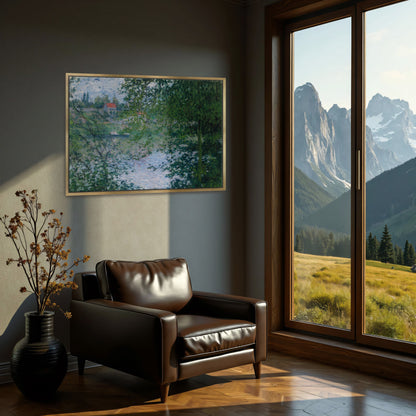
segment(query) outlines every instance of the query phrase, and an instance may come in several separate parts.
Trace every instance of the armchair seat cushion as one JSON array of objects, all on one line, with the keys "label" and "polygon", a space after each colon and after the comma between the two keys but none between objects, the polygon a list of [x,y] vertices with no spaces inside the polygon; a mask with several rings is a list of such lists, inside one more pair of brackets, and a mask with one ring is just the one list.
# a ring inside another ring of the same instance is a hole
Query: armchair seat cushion
[{"label": "armchair seat cushion", "polygon": [[197,315],[177,315],[178,333],[178,343],[177,343],[179,359],[182,361],[189,361],[196,359],[217,355],[249,347],[254,345],[256,340],[256,325],[249,321],[230,319],[223,319]]}]

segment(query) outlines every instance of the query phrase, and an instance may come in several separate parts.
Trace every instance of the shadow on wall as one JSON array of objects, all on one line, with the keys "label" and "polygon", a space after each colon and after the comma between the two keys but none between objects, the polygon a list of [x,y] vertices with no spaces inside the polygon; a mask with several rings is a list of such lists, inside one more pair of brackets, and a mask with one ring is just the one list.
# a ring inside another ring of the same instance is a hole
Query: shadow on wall
[{"label": "shadow on wall", "polygon": [[23,0],[18,3],[9,2],[0,15],[3,60],[9,64],[0,67],[0,80],[2,95],[0,110],[3,155],[0,167],[0,185],[20,174],[35,164],[54,153],[62,153],[64,146],[63,140],[65,99],[64,92],[64,72],[79,72],[121,74],[137,73],[137,68],[141,68],[141,74],[153,75],[201,75],[216,65],[223,65],[223,61],[213,62],[213,58],[227,54],[227,38],[238,31],[228,27],[238,21],[234,16],[237,10],[220,1],[195,1],[179,0],[175,1],[155,0],[149,2],[125,1],[125,8],[110,0],[74,0],[70,9],[63,3],[50,0],[43,1],[41,5],[29,0]]},{"label": "shadow on wall", "polygon": [[6,358],[5,357],[9,356],[9,361],[11,358],[11,353],[15,344],[24,337],[25,333],[25,320],[24,313],[36,310],[36,300],[33,294],[26,298],[14,314],[2,335],[0,335],[0,357]]},{"label": "shadow on wall", "polygon": [[[16,311],[7,326],[4,332],[0,336],[0,358],[10,360],[11,358],[12,351],[16,343],[25,336],[25,313],[35,311],[37,307],[35,296],[33,293],[27,297]],[[55,311],[55,335],[65,346],[68,352],[69,340],[69,322],[60,311]],[[71,290],[66,290],[55,298],[57,303],[61,306],[64,311],[69,310],[69,306],[71,298]]]}]

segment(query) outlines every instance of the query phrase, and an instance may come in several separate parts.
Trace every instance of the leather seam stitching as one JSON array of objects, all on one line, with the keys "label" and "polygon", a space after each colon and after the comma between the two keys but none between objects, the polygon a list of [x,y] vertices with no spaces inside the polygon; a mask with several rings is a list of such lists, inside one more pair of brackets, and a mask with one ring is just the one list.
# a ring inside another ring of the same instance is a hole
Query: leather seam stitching
[{"label": "leather seam stitching", "polygon": [[204,333],[199,335],[187,335],[180,337],[184,339],[191,338],[195,338],[203,336],[210,335],[218,333],[218,334],[227,331],[231,331],[245,329],[252,329],[252,328],[256,329],[256,325],[254,324],[255,325],[250,325],[239,327],[227,329],[219,330],[214,330],[211,332]]}]

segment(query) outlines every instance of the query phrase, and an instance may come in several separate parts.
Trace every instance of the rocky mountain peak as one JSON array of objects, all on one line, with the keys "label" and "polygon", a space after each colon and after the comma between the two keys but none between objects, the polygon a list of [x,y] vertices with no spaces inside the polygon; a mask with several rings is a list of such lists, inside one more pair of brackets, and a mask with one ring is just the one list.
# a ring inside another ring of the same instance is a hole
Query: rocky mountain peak
[{"label": "rocky mountain peak", "polygon": [[371,98],[368,104],[366,112],[368,118],[374,116],[382,114],[383,119],[388,119],[398,115],[398,113],[405,111],[409,111],[409,105],[406,101],[398,99],[393,100],[378,93]]},{"label": "rocky mountain peak", "polygon": [[345,108],[341,107],[340,107],[336,104],[334,104],[330,109],[328,112],[328,116],[333,120],[338,119],[345,119],[350,120],[350,111]]},{"label": "rocky mountain peak", "polygon": [[416,156],[415,146],[416,134],[416,118],[412,112],[407,101],[399,99],[391,99],[380,94],[375,94],[368,104],[366,112],[366,124],[370,127],[377,145],[383,149],[389,150],[394,154],[398,161],[402,163]]},{"label": "rocky mountain peak", "polygon": [[320,112],[322,108],[321,102],[317,91],[313,85],[309,81],[303,85],[296,88],[294,94],[294,99],[296,108],[297,106],[297,111],[302,112],[310,113],[311,112]]}]

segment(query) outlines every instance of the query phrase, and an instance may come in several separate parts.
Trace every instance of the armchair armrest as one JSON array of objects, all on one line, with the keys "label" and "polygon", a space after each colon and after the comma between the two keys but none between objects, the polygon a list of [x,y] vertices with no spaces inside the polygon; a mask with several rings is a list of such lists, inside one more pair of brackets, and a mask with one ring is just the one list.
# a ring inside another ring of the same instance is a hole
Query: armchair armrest
[{"label": "armchair armrest", "polygon": [[194,291],[193,296],[188,304],[181,313],[202,315],[220,318],[240,319],[252,322],[256,324],[256,362],[266,359],[267,349],[267,303],[263,300],[240,296],[219,294],[215,294],[206,292]]},{"label": "armchair armrest", "polygon": [[72,317],[70,321],[71,329],[70,348],[73,355],[139,376],[153,380],[161,384],[167,384],[177,379],[177,366],[175,350],[175,344],[177,336],[177,328],[176,315],[170,312],[156,309],[141,307],[120,302],[102,299],[95,299],[87,301],[72,300],[71,305]]},{"label": "armchair armrest", "polygon": [[74,277],[74,283],[77,283],[78,288],[73,290],[72,295],[72,299],[76,300],[85,301],[91,299],[102,298],[104,297],[102,293],[98,279],[95,272],[84,272],[82,273],[77,273]]}]

